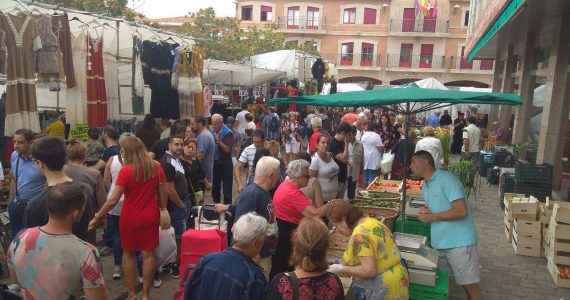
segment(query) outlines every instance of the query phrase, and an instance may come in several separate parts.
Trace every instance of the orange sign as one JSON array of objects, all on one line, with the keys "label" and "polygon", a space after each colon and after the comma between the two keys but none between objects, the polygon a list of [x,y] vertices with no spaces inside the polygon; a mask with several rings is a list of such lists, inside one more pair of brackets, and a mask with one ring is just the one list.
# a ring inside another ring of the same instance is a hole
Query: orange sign
[{"label": "orange sign", "polygon": [[465,56],[469,55],[476,45],[481,39],[486,32],[489,27],[510,0],[490,0],[484,12],[481,17],[477,20],[478,24],[473,33],[469,38],[466,45],[465,52]]}]

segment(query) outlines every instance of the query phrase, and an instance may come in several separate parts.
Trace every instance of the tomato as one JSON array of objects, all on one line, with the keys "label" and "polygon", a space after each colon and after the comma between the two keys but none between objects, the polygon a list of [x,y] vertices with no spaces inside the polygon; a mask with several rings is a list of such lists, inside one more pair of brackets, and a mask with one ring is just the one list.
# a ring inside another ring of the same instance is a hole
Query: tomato
[{"label": "tomato", "polygon": [[393,183],[389,186],[393,187],[397,187],[397,184]]}]

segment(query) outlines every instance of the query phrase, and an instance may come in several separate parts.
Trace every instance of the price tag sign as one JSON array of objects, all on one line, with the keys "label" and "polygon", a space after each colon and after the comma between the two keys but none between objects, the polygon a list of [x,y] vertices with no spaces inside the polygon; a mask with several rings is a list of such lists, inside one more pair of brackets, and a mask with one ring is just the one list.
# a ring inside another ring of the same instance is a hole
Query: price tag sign
[{"label": "price tag sign", "polygon": [[78,139],[80,140],[87,141],[88,137],[88,132],[89,128],[87,124],[76,124],[70,131],[69,135],[69,139]]}]

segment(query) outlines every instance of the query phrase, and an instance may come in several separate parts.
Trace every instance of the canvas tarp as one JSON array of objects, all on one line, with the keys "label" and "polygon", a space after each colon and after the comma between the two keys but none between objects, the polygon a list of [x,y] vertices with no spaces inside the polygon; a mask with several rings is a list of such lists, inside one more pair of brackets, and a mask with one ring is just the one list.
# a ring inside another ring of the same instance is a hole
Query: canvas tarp
[{"label": "canvas tarp", "polygon": [[[249,64],[251,63],[254,67],[279,71],[286,72],[286,78],[291,79],[296,78],[302,81],[307,80],[312,78],[311,67],[318,57],[307,53],[296,50],[280,50],[276,51],[270,52],[252,56],[244,60],[244,63]],[[335,75],[335,65],[329,62],[329,76]]]},{"label": "canvas tarp", "polygon": [[285,77],[285,72],[253,67],[249,65],[240,64],[223,61],[211,60],[206,60],[204,64],[204,68],[203,72],[204,76],[204,82],[211,84],[237,85],[254,86],[279,78]]}]

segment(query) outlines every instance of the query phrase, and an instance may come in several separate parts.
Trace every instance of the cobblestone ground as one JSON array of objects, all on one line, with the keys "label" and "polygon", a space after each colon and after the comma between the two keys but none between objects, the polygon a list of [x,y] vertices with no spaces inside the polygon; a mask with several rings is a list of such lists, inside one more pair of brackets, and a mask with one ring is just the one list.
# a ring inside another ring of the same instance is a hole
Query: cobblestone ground
[{"label": "cobblestone ground", "polygon": [[[546,268],[546,258],[539,258],[520,256],[516,255],[510,243],[506,241],[503,228],[503,213],[498,204],[498,189],[496,185],[492,186],[484,185],[482,194],[474,212],[474,218],[478,232],[478,250],[480,259],[482,280],[481,284],[483,299],[529,299],[558,300],[563,299],[570,300],[570,289],[556,288]],[[110,290],[110,299],[126,299],[126,290],[123,279],[114,281],[111,276],[112,272],[113,259],[111,255],[102,258],[106,282]],[[151,298],[164,300],[171,299],[177,288],[179,280],[171,278],[167,272],[162,272],[162,285],[159,289],[151,288]],[[452,286],[450,292],[450,299],[467,299],[462,288],[457,286]],[[7,282],[6,277],[1,282]],[[143,286],[139,284],[138,290]]]}]

